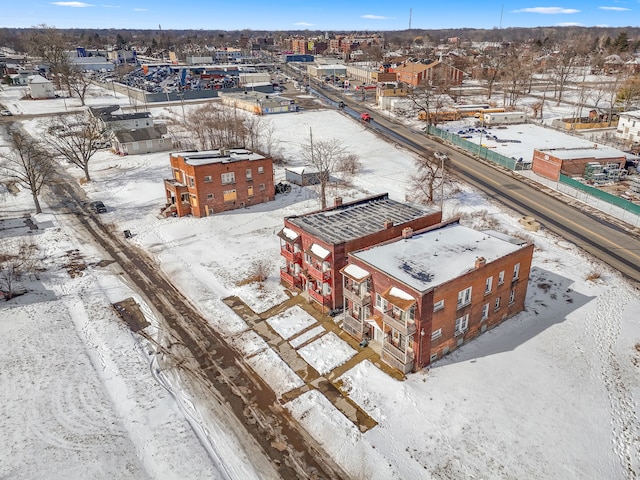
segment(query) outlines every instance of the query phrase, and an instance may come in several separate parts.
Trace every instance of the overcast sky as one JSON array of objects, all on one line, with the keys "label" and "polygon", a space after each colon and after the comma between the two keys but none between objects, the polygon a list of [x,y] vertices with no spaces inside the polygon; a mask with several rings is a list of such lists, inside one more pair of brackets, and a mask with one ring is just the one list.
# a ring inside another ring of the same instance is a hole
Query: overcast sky
[{"label": "overcast sky", "polygon": [[396,2],[373,0],[366,1],[326,0],[318,2],[295,0],[247,0],[243,2],[200,0],[105,0],[105,2],[85,1],[2,0],[0,10],[0,27],[27,27],[43,24],[60,28],[117,28],[168,29],[257,30],[401,30],[409,28],[430,29],[457,27],[477,28],[555,26],[570,25],[619,27],[638,24],[639,0],[567,1],[549,3],[531,3],[520,1],[475,0],[407,2],[403,0]]}]

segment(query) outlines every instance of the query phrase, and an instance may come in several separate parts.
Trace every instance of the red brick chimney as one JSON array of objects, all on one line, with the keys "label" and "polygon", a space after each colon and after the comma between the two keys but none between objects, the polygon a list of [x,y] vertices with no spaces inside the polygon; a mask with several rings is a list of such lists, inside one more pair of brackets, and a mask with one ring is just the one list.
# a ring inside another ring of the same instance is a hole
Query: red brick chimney
[{"label": "red brick chimney", "polygon": [[477,257],[475,263],[475,268],[478,269],[486,265],[486,259],[483,257]]},{"label": "red brick chimney", "polygon": [[342,205],[342,197],[335,197],[334,200],[334,206],[337,207]]},{"label": "red brick chimney", "polygon": [[402,231],[402,238],[407,239],[412,237],[413,233],[413,229],[410,227],[404,227]]},{"label": "red brick chimney", "polygon": [[384,225],[384,229],[388,229],[392,228],[394,224],[393,220],[385,220],[383,224]]}]

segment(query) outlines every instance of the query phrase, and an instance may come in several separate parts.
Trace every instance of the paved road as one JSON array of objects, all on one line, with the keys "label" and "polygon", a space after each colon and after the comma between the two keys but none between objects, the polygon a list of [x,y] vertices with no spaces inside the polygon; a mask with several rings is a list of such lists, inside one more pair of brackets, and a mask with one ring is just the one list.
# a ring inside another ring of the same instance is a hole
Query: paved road
[{"label": "paved road", "polygon": [[[636,229],[587,208],[577,208],[578,203],[569,198],[507,170],[479,160],[468,154],[387,119],[378,112],[368,110],[374,119],[369,126],[385,137],[421,154],[435,150],[445,151],[449,157],[447,164],[464,180],[499,202],[513,209],[519,214],[532,216],[546,228],[583,249],[619,271],[629,279],[640,285],[640,235]],[[360,104],[323,89],[319,92],[335,102],[342,100],[347,104],[346,113],[354,115],[367,110]]]}]

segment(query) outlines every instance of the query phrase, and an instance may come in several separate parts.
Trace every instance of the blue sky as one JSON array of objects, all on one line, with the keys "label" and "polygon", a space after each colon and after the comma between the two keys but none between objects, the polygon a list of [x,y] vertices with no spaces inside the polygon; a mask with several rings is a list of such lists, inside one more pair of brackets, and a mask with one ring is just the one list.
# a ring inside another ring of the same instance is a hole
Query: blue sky
[{"label": "blue sky", "polygon": [[378,0],[363,2],[327,0],[246,0],[242,1],[184,0],[125,0],[83,1],[2,0],[0,8],[0,27],[28,27],[45,23],[60,28],[126,28],[161,29],[264,30],[400,30],[409,28],[410,10],[412,28],[433,29],[456,27],[482,28],[551,26],[558,25],[606,26],[614,27],[638,25],[640,6],[640,0],[596,0],[539,2],[539,0],[523,1],[478,0],[393,2]]}]

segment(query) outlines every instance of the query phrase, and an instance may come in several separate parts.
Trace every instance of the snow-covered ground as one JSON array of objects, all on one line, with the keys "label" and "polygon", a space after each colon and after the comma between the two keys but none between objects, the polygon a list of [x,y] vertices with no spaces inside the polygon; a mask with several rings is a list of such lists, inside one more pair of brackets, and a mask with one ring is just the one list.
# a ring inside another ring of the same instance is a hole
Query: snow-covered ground
[{"label": "snow-covered ground", "polygon": [[[365,360],[342,375],[342,389],[379,424],[364,434],[316,389],[302,394],[284,405],[354,479],[459,478],[550,479],[566,478],[629,479],[640,476],[640,427],[636,412],[640,391],[640,326],[637,321],[640,304],[636,290],[617,274],[548,232],[524,232],[514,216],[463,184],[460,192],[445,200],[444,218],[461,213],[469,226],[477,226],[489,215],[504,231],[526,236],[537,243],[525,311],[401,383]],[[108,304],[130,295],[108,269],[89,268],[81,278],[67,279],[61,265],[51,260],[41,278],[48,295],[33,293],[0,305],[2,405],[0,451],[11,451],[10,460],[0,459],[0,477],[31,478],[44,471],[61,472],[57,465],[67,465],[69,478],[83,478],[94,466],[115,457],[96,478],[171,478],[180,471],[182,478],[219,478],[219,471],[188,427],[184,410],[159,385],[137,340],[116,319]],[[131,240],[155,256],[160,266],[280,395],[303,382],[250,327],[221,301],[229,295],[237,295],[256,311],[263,312],[289,298],[279,284],[279,231],[284,217],[317,209],[319,205],[315,191],[296,187],[270,203],[205,218],[161,218],[158,213],[165,202],[162,180],[170,176],[168,154],[120,157],[101,151],[92,163],[93,182],[85,186],[89,198],[104,200],[109,211],[101,217],[118,231],[129,229],[135,234]],[[332,110],[263,117],[275,125],[279,147],[290,164],[298,164],[311,130],[314,140],[336,139],[362,158],[364,167],[348,187],[332,186],[329,194],[349,199],[383,191],[402,202],[413,163],[412,154],[385,143],[361,125]],[[333,369],[352,355],[336,335],[315,329],[303,310],[272,318],[272,327],[321,373]],[[65,251],[78,247],[93,262],[100,255],[74,238],[63,218],[44,214],[51,227],[38,237],[50,251],[47,258],[62,259]],[[272,272],[261,286],[245,283],[257,258],[271,260]],[[2,201],[3,217],[30,207],[25,192],[16,197],[7,194]],[[74,435],[90,437],[81,451],[73,450]],[[255,472],[237,469],[230,478],[251,478]],[[327,346],[342,354],[327,359]],[[276,168],[276,180],[284,178],[282,167]],[[45,455],[33,455],[53,443]],[[82,172],[70,168],[69,173],[79,178]],[[102,442],[91,436],[100,431]],[[178,397],[183,393],[173,381]],[[34,120],[25,126],[35,130]]]}]

